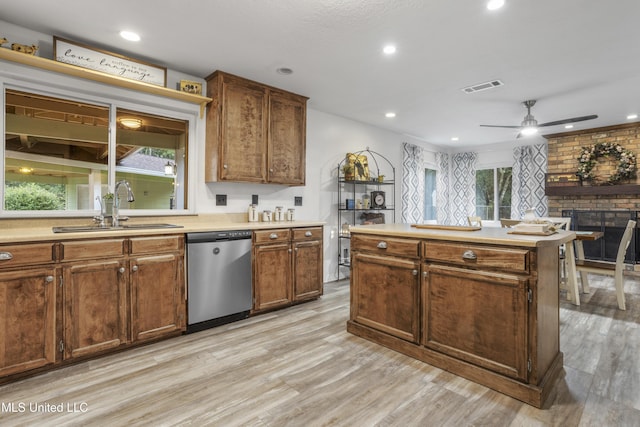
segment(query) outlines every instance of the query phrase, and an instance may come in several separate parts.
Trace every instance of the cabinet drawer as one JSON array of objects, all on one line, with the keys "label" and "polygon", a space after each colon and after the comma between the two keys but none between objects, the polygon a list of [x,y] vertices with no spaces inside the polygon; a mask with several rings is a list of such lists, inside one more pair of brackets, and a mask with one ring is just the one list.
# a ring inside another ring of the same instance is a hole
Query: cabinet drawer
[{"label": "cabinet drawer", "polygon": [[31,265],[52,263],[55,259],[54,254],[54,243],[28,243],[24,244],[4,245],[0,246],[0,269],[22,266]]},{"label": "cabinet drawer", "polygon": [[416,240],[400,238],[391,238],[384,236],[367,236],[356,234],[351,237],[351,251],[356,251],[414,258],[419,258],[419,253],[420,241]]},{"label": "cabinet drawer", "polygon": [[290,241],[291,235],[291,229],[272,229],[270,230],[266,230],[254,231],[253,240],[254,244],[259,244],[281,242],[286,242]]},{"label": "cabinet drawer", "polygon": [[130,254],[160,253],[161,252],[176,252],[182,250],[184,247],[182,236],[159,236],[155,237],[139,237],[130,239]]},{"label": "cabinet drawer", "polygon": [[423,253],[425,258],[429,260],[438,261],[460,265],[505,269],[505,270],[526,272],[529,268],[528,257],[529,251],[522,249],[473,246],[456,243],[443,243],[431,242],[423,242]]},{"label": "cabinet drawer", "polygon": [[322,235],[322,231],[323,231],[322,227],[312,227],[308,228],[299,228],[293,229],[293,241],[317,240],[321,240],[323,236]]},{"label": "cabinet drawer", "polygon": [[61,245],[61,261],[71,261],[112,257],[117,257],[124,256],[125,252],[124,239],[107,239],[103,240],[64,241]]}]

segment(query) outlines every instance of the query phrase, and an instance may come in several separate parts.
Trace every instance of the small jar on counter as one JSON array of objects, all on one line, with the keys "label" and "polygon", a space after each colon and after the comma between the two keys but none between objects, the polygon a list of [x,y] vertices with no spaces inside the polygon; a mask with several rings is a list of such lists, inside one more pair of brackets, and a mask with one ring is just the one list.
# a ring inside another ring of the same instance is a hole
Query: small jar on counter
[{"label": "small jar on counter", "polygon": [[272,220],[272,213],[270,210],[266,210],[262,212],[262,221],[265,222],[271,222]]},{"label": "small jar on counter", "polygon": [[291,208],[290,207],[287,211],[286,218],[287,221],[294,221],[295,219],[295,209]]},{"label": "small jar on counter", "polygon": [[259,216],[258,212],[257,205],[253,204],[250,204],[248,210],[248,221],[251,222],[256,222],[259,220]]},{"label": "small jar on counter", "polygon": [[274,220],[277,221],[283,221],[285,215],[282,206],[276,206],[274,214]]}]

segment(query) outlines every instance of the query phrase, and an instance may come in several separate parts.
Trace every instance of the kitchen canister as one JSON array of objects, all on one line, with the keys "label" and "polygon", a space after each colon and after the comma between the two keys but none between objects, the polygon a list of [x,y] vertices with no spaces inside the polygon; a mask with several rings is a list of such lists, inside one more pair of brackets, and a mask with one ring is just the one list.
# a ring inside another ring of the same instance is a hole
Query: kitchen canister
[{"label": "kitchen canister", "polygon": [[257,205],[253,204],[250,204],[248,210],[248,221],[251,222],[256,222],[259,220],[259,216],[258,212]]},{"label": "kitchen canister", "polygon": [[287,211],[286,217],[287,221],[294,221],[295,219],[295,209],[291,208],[290,207]]},{"label": "kitchen canister", "polygon": [[285,216],[285,214],[282,206],[276,206],[274,214],[274,220],[277,221],[283,221]]},{"label": "kitchen canister", "polygon": [[269,210],[264,210],[262,214],[262,221],[265,222],[271,222],[272,220],[272,212]]}]

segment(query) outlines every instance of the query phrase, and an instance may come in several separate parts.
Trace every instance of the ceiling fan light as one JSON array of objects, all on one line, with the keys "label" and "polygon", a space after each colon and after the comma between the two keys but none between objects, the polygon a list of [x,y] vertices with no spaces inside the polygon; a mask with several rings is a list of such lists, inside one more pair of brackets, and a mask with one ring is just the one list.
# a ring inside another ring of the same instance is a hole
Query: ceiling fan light
[{"label": "ceiling fan light", "polygon": [[505,1],[503,0],[489,0],[486,7],[487,7],[488,10],[496,10],[504,6]]},{"label": "ceiling fan light", "polygon": [[520,132],[522,135],[527,136],[533,135],[537,133],[538,131],[537,127],[524,127]]}]

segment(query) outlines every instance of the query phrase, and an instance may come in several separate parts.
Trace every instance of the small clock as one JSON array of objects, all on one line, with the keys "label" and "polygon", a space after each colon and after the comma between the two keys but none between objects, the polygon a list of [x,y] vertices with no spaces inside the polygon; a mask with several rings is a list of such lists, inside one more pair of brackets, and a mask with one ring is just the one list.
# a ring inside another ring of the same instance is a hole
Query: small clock
[{"label": "small clock", "polygon": [[386,199],[385,192],[383,191],[372,191],[371,194],[371,202],[372,208],[377,209],[385,209],[386,207]]}]

